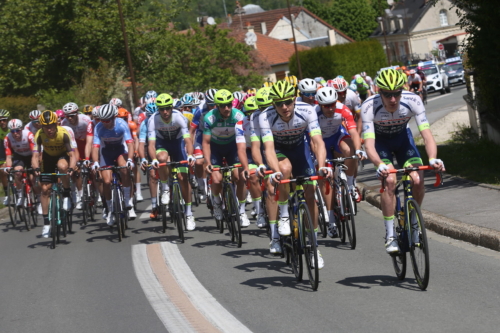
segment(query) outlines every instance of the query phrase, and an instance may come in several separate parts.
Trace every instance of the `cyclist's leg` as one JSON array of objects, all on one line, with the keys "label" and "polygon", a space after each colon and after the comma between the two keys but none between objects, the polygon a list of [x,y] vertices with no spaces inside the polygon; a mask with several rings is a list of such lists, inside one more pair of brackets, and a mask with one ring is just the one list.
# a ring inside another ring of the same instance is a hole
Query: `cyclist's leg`
[{"label": "cyclist's leg", "polygon": [[[8,200],[8,188],[7,190],[8,185],[8,181],[7,174],[4,170],[0,170],[0,178],[3,186],[5,197],[4,201],[4,205],[6,205]],[[6,167],[5,166],[5,158],[2,160],[0,160],[0,168]]]},{"label": "cyclist's leg", "polygon": [[[70,179],[68,175],[60,177],[63,187],[63,207],[61,207],[65,210],[71,210],[70,195],[71,197]],[[58,161],[57,163],[57,167],[60,173],[65,174],[67,173],[69,166],[69,157],[67,154],[60,156]]]},{"label": "cyclist's leg", "polygon": [[203,156],[201,145],[201,143],[196,142],[195,145],[194,150],[194,154],[193,154],[197,159],[195,162],[195,176],[198,183],[198,191],[201,191],[202,195],[206,195],[206,184],[205,159],[202,158],[198,159],[198,158]]},{"label": "cyclist's leg", "polygon": [[[133,199],[131,196],[131,187],[133,180],[130,176],[129,170],[128,168],[124,168],[119,170],[120,171],[120,175],[123,191],[125,207],[129,210],[129,217],[133,219],[136,215],[133,206]],[[126,160],[126,155],[122,154],[116,159],[117,165],[121,167],[126,165],[127,161]]]},{"label": "cyclist's leg", "polygon": [[[41,191],[41,195],[40,199],[44,224],[42,235],[44,238],[48,238],[50,234],[50,221],[48,216],[49,212],[49,205],[51,190],[52,183],[53,179],[49,176],[44,176],[40,176]],[[53,157],[45,153],[42,153],[42,158],[40,166],[41,168],[41,173],[49,173],[54,172],[57,165],[57,157]]]}]

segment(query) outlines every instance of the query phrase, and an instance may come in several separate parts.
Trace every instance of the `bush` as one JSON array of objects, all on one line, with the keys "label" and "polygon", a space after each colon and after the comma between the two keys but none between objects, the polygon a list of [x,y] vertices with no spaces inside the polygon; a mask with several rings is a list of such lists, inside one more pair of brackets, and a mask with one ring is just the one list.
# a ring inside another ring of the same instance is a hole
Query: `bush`
[{"label": "bush", "polygon": [[16,118],[22,120],[25,125],[29,120],[29,112],[33,110],[37,109],[38,98],[34,96],[24,97],[26,96],[9,96],[7,97],[0,97],[0,109],[5,109],[9,111],[11,115],[11,119]]},{"label": "bush", "polygon": [[[374,40],[323,47],[318,47],[308,50],[299,52],[299,56],[303,78],[309,77],[310,78],[321,76],[327,79],[332,79],[338,75],[342,75],[347,78],[351,78],[354,75],[364,71],[370,76],[374,78],[379,69],[387,66],[386,57],[382,45],[377,41]],[[289,63],[291,74],[298,76],[298,71],[296,65],[295,54],[290,58]]]}]

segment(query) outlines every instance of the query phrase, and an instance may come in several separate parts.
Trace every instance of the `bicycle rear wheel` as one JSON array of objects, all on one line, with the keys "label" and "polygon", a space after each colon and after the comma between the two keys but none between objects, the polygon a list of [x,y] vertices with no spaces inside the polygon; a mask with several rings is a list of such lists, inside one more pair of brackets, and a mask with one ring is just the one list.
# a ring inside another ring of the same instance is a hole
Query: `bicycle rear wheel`
[{"label": "bicycle rear wheel", "polygon": [[239,204],[237,204],[236,196],[232,186],[226,186],[226,192],[225,190],[227,208],[230,221],[232,230],[233,233],[232,242],[236,243],[239,249],[242,245],[241,224],[239,212]]},{"label": "bicycle rear wheel", "polygon": [[[166,233],[167,227],[167,205],[161,204],[158,206],[160,210],[162,221],[162,232],[165,233]],[[171,218],[173,222],[173,217],[171,214]]]},{"label": "bicycle rear wheel", "polygon": [[342,204],[344,208],[344,224],[345,230],[343,230],[343,234],[347,234],[349,241],[351,249],[355,249],[356,245],[356,237],[355,222],[354,215],[355,217],[355,212],[353,204],[353,199],[351,195],[348,190],[347,183],[342,179],[342,198],[343,202]]},{"label": "bicycle rear wheel", "polygon": [[28,210],[29,216],[27,217],[31,219],[32,224],[35,228],[38,224],[38,214],[37,207],[38,203],[36,199],[36,197],[32,190],[28,193],[27,197],[28,203]]},{"label": "bicycle rear wheel", "polygon": [[415,277],[418,284],[421,290],[425,290],[428,286],[430,270],[429,263],[429,249],[426,234],[425,224],[418,203],[413,199],[408,200],[406,205],[407,217],[407,226],[410,248],[410,256]]},{"label": "bicycle rear wheel", "polygon": [[89,218],[89,204],[88,206],[89,201],[89,197],[87,181],[88,177],[85,173],[82,178],[82,198],[80,199],[82,204],[82,216],[83,224],[86,225]]},{"label": "bicycle rear wheel", "polygon": [[17,200],[17,193],[14,184],[10,183],[7,188],[7,194],[9,203],[8,206],[9,214],[11,221],[13,227],[16,227],[18,218],[19,218],[19,214],[18,210],[16,206]]},{"label": "bicycle rear wheel", "polygon": [[304,252],[305,261],[310,284],[313,290],[317,290],[319,281],[318,256],[316,245],[316,238],[312,221],[307,205],[304,203],[300,203],[298,212],[299,216],[300,236],[300,242]]},{"label": "bicycle rear wheel", "polygon": [[54,194],[52,194],[50,199],[49,208],[49,213],[51,229],[52,242],[51,245],[52,249],[55,249],[57,240],[57,213],[58,215],[56,204],[56,198]]},{"label": "bicycle rear wheel", "polygon": [[173,190],[172,203],[173,210],[172,214],[173,220],[178,231],[179,238],[182,244],[185,240],[184,233],[184,227],[181,215],[182,214],[181,209],[181,203],[180,205],[181,196],[180,189],[178,185],[176,187],[174,184]]},{"label": "bicycle rear wheel", "polygon": [[288,240],[288,244],[285,246],[287,249],[287,259],[290,263],[295,276],[298,282],[302,281],[303,277],[303,265],[302,250],[300,246],[299,231],[299,227],[297,217],[291,209],[289,209],[289,216],[294,217],[292,218],[291,233],[290,237],[285,242],[285,244]]},{"label": "bicycle rear wheel", "polygon": [[322,237],[323,238],[325,238],[327,234],[327,229],[328,227],[325,214],[326,206],[320,189],[317,185],[315,191],[315,195],[316,203],[318,207],[318,222],[320,229]]}]

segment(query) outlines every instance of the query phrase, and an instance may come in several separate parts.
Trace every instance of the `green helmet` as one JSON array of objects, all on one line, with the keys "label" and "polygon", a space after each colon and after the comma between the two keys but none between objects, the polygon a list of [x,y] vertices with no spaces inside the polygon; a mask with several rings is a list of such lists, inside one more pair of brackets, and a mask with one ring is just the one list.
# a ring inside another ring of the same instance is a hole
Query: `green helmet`
[{"label": "green helmet", "polygon": [[361,77],[357,77],[355,81],[357,84],[362,84],[364,81],[365,80]]},{"label": "green helmet", "polygon": [[173,106],[173,104],[174,100],[173,100],[172,96],[166,93],[164,93],[157,96],[156,101],[156,105],[159,107],[168,107]]},{"label": "green helmet", "polygon": [[291,97],[294,97],[295,93],[295,88],[288,82],[284,80],[280,81],[279,81],[271,87],[270,93],[269,96],[272,100],[279,100]]},{"label": "green helmet", "polygon": [[234,99],[234,97],[232,93],[228,90],[224,89],[221,89],[217,91],[214,96],[214,103],[217,104],[224,104],[231,103]]},{"label": "green helmet", "polygon": [[386,69],[382,70],[376,80],[376,83],[379,88],[387,90],[396,90],[401,88],[405,83],[406,79],[404,74],[394,69]]},{"label": "green helmet", "polygon": [[263,87],[258,90],[255,97],[256,102],[259,107],[267,107],[271,105],[272,104],[272,100],[269,95],[270,95],[271,87]]},{"label": "green helmet", "polygon": [[10,113],[9,111],[4,109],[0,109],[0,118],[8,118],[10,117]]},{"label": "green helmet", "polygon": [[245,102],[244,103],[244,107],[245,113],[249,113],[254,111],[258,109],[258,103],[257,105],[255,96],[250,96],[252,97],[247,98]]}]

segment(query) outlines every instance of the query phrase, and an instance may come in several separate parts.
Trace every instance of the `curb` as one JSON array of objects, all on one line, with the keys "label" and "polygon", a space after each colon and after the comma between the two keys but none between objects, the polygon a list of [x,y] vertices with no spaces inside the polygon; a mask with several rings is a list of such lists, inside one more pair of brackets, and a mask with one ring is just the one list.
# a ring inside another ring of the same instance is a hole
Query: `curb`
[{"label": "curb", "polygon": [[[471,244],[491,249],[496,251],[500,251],[500,231],[465,223],[448,218],[432,212],[421,209],[425,222],[426,228],[444,236],[471,243]],[[364,200],[377,208],[381,209],[381,195],[378,190],[361,183],[356,183],[361,193]]]}]

